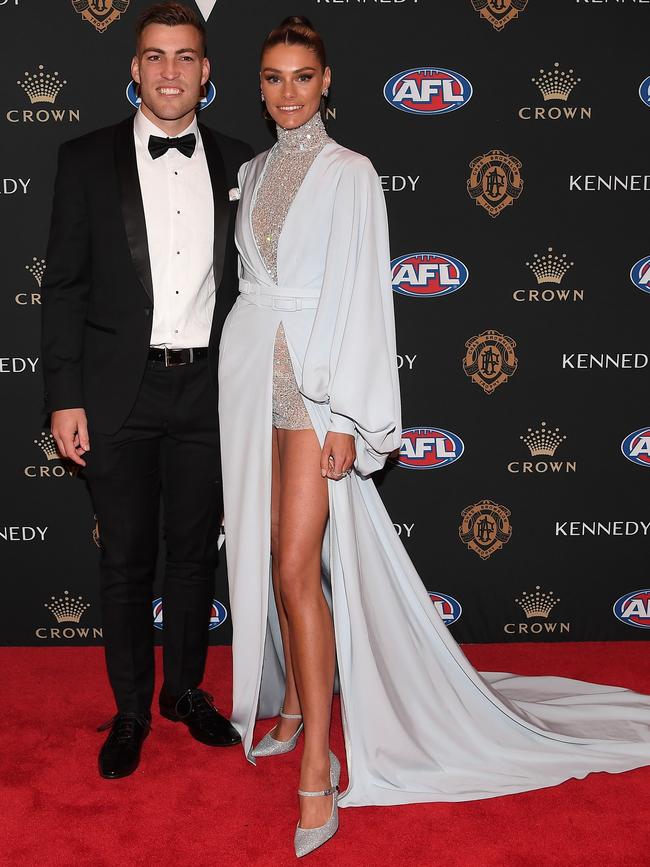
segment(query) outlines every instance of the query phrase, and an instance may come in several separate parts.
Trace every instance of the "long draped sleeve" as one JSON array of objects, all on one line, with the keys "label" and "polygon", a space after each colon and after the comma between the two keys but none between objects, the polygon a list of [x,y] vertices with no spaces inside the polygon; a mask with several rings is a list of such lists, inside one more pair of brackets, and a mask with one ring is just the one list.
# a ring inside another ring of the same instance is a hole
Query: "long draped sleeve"
[{"label": "long draped sleeve", "polygon": [[330,430],[355,434],[357,455],[354,468],[364,477],[383,467],[389,454],[401,445],[400,397],[398,377],[392,288],[390,277],[390,256],[386,207],[378,176],[369,160],[354,153],[343,167],[337,182],[320,299],[304,360],[301,389],[308,398],[319,403],[329,402],[331,414]]}]

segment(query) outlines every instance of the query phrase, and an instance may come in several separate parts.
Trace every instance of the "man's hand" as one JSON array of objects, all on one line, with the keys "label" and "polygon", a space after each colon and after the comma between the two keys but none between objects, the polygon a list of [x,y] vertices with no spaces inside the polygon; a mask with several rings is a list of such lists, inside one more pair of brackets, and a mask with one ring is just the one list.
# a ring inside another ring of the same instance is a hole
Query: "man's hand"
[{"label": "man's hand", "polygon": [[69,459],[81,466],[86,466],[86,462],[82,459],[82,455],[90,450],[90,446],[86,414],[84,408],[69,409],[54,411],[51,416],[51,431],[61,456]]},{"label": "man's hand", "polygon": [[352,467],[356,458],[355,439],[352,435],[331,431],[327,433],[321,455],[321,477],[339,481],[344,477]]}]

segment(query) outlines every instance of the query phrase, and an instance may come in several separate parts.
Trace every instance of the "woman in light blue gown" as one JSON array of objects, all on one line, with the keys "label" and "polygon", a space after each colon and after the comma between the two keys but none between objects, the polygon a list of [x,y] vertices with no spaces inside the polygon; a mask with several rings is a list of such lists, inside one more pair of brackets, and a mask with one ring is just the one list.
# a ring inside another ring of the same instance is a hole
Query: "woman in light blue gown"
[{"label": "woman in light blue gown", "polygon": [[[327,134],[319,112],[331,78],[322,41],[305,19],[284,21],[264,42],[260,77],[267,113],[277,124],[278,144],[241,167],[236,239],[240,256],[240,295],[224,326],[220,357],[220,403],[227,557],[233,622],[234,723],[240,732],[248,759],[280,755],[294,748],[304,732],[296,854],[302,856],[328,840],[338,827],[338,807],[481,799],[550,786],[596,771],[620,772],[650,763],[650,698],[624,689],[553,677],[528,677],[475,671],[443,624],[400,541],[370,477],[401,442],[400,407],[385,204],[378,177],[368,159],[336,143]],[[338,760],[329,751],[330,709],[337,658],[349,786],[338,796]],[[278,724],[254,747],[252,742],[255,719],[279,714]]]}]

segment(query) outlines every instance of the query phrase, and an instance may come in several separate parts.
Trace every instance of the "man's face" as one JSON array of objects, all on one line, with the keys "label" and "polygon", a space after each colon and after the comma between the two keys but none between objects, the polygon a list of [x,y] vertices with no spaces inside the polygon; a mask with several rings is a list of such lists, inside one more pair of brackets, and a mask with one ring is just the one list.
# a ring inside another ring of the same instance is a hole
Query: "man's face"
[{"label": "man's face", "polygon": [[191,25],[170,26],[155,23],[147,26],[141,34],[136,55],[132,60],[131,69],[132,77],[140,86],[143,113],[154,122],[162,122],[169,126],[177,126],[179,121],[190,120],[201,95],[201,86],[208,81],[210,69],[209,62],[203,55],[203,44],[200,32]]}]

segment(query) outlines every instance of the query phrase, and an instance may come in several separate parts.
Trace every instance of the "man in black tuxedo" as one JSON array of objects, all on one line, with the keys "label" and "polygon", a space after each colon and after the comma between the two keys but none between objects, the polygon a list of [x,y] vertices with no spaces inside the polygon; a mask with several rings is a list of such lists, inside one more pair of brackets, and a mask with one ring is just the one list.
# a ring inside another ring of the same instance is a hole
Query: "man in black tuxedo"
[{"label": "man in black tuxedo", "polygon": [[204,673],[221,507],[216,372],[218,345],[223,322],[237,294],[236,253],[233,236],[238,167],[253,155],[249,146],[199,125],[194,111],[210,72],[205,53],[205,28],[194,12],[176,2],[154,5],[140,17],[131,75],[139,85],[141,106],[135,117],[64,144],[60,150],[43,297],[43,362],[47,409],[51,414],[51,428],[61,454],[84,467],[97,515],[102,543],[101,592],[107,670],[118,708],[98,760],[104,778],[123,777],[135,771],[150,724],[154,682],[152,599],[161,493],[167,554],[164,583],[164,682],[159,699],[163,716],[186,724],[194,738],[213,747],[237,744],[240,736],[200,687]]}]

